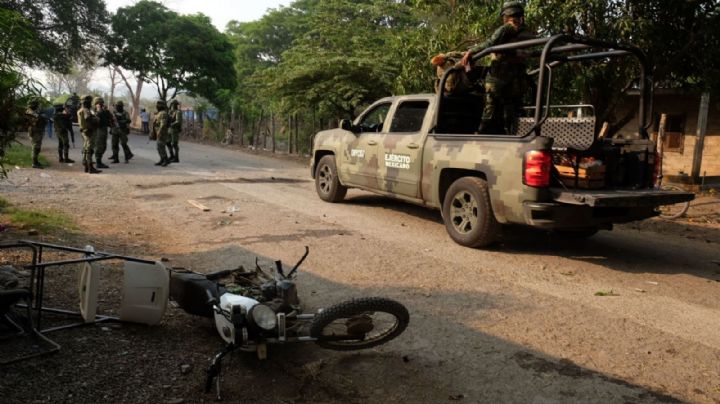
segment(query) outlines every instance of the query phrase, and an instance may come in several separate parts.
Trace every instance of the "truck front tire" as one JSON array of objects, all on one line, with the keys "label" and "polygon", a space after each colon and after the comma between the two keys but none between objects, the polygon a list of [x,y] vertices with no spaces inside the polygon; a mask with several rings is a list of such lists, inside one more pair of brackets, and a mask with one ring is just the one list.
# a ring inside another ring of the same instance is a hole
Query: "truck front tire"
[{"label": "truck front tire", "polygon": [[483,179],[475,177],[462,177],[454,182],[449,188],[445,196],[443,204],[443,217],[447,232],[454,241],[461,245],[469,247],[484,247],[494,242],[500,229],[500,225],[495,219],[490,200],[487,183]]},{"label": "truck front tire", "polygon": [[334,155],[327,155],[322,157],[318,163],[315,174],[315,183],[318,196],[323,200],[327,202],[336,203],[343,200],[347,192],[347,187],[343,186],[339,181]]}]

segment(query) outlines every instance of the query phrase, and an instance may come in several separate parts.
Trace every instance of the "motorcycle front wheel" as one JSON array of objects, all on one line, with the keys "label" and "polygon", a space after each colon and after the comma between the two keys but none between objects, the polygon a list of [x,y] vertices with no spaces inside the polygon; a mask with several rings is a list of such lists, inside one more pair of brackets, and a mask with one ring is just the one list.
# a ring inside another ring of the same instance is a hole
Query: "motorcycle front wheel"
[{"label": "motorcycle front wheel", "polygon": [[310,328],[310,336],[317,339],[316,343],[324,348],[341,351],[365,349],[383,344],[395,338],[405,330],[409,322],[409,312],[401,303],[385,298],[372,297],[349,300],[332,306],[323,310],[314,318]]}]

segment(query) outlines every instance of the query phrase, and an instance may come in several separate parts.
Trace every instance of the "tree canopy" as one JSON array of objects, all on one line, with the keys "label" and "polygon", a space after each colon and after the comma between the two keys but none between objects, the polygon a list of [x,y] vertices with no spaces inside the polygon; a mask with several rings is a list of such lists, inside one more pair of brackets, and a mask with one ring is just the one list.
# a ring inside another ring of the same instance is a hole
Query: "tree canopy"
[{"label": "tree canopy", "polygon": [[234,88],[236,77],[234,67],[233,48],[227,37],[215,28],[208,17],[202,14],[188,15],[179,15],[159,3],[143,0],[131,6],[120,8],[112,18],[111,30],[112,34],[103,56],[107,64],[112,64],[135,72],[140,79],[155,85],[160,99],[173,98],[179,90],[204,97],[217,105],[223,104],[222,90]]}]

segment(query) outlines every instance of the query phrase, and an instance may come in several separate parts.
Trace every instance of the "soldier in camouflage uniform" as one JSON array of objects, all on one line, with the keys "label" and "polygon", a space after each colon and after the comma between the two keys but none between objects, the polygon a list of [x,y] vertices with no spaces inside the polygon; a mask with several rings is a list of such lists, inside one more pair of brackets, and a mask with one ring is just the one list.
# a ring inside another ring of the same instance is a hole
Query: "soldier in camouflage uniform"
[{"label": "soldier in camouflage uniform", "polygon": [[173,99],[170,104],[170,109],[169,114],[171,123],[169,128],[170,140],[167,146],[170,153],[170,160],[175,163],[179,163],[179,139],[182,128],[182,112],[179,107],[179,101]]},{"label": "soldier in camouflage uniform", "polygon": [[96,97],[93,101],[95,109],[95,114],[98,119],[98,125],[96,130],[95,145],[95,150],[96,164],[98,168],[110,168],[102,162],[102,158],[107,148],[108,129],[113,125],[113,117],[111,112],[106,107],[102,98]]},{"label": "soldier in camouflage uniform", "polygon": [[128,144],[128,135],[130,131],[130,117],[127,111],[124,110],[124,104],[122,101],[118,101],[115,106],[115,109],[113,113],[116,126],[113,127],[112,132],[112,138],[111,142],[112,146],[112,155],[110,159],[112,163],[119,163],[119,149],[121,144],[125,158],[125,163],[128,163],[134,156],[131,151]]},{"label": "soldier in camouflage uniform", "polygon": [[[522,99],[528,87],[528,80],[524,57],[518,54],[494,54],[485,81],[485,102],[481,125],[479,129],[479,133],[511,133],[514,122],[518,112],[522,105]],[[470,66],[472,55],[493,46],[535,38],[535,35],[528,30],[524,22],[524,9],[520,1],[509,1],[504,3],[500,13],[503,19],[503,25],[497,29],[489,39],[469,49],[465,54],[461,62],[463,66]]]},{"label": "soldier in camouflage uniform", "polygon": [[171,162],[167,154],[166,148],[169,141],[169,134],[170,118],[166,110],[167,107],[165,101],[159,100],[156,103],[156,113],[153,122],[151,135],[151,139],[157,139],[157,148],[160,159],[155,165],[165,167]]},{"label": "soldier in camouflage uniform", "polygon": [[35,168],[44,168],[39,162],[39,154],[41,150],[42,142],[48,119],[41,113],[39,101],[35,99],[29,102],[29,104],[25,114],[29,124],[28,130],[31,141],[32,153],[32,167]]},{"label": "soldier in camouflage uniform", "polygon": [[69,135],[71,130],[72,124],[69,107],[62,104],[55,105],[55,112],[53,119],[54,130],[58,139],[58,147],[59,163],[74,163],[74,160],[69,159]]},{"label": "soldier in camouflage uniform", "polygon": [[79,127],[83,138],[83,158],[84,172],[92,174],[101,173],[101,170],[96,170],[93,165],[92,158],[94,150],[94,144],[96,132],[99,120],[92,112],[92,97],[88,95],[83,98],[82,103],[82,108],[77,113]]}]

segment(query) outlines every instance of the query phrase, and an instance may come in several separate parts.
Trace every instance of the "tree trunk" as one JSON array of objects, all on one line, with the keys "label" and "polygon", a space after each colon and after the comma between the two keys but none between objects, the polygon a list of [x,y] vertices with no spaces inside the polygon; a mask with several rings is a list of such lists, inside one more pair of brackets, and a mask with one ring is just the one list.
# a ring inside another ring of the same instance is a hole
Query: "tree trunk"
[{"label": "tree trunk", "polygon": [[275,117],[274,113],[271,113],[270,120],[271,118],[271,133],[272,153],[275,154],[276,152],[276,128]]},{"label": "tree trunk", "polygon": [[131,120],[135,125],[136,129],[142,126],[138,123],[140,108],[140,98],[142,90],[143,85],[143,81],[137,78],[135,89],[134,91],[121,69],[115,67],[118,73],[125,84],[129,94],[132,102],[131,114]]}]

